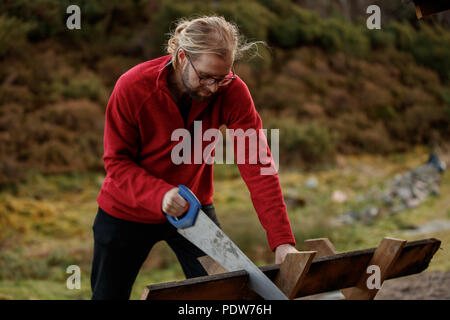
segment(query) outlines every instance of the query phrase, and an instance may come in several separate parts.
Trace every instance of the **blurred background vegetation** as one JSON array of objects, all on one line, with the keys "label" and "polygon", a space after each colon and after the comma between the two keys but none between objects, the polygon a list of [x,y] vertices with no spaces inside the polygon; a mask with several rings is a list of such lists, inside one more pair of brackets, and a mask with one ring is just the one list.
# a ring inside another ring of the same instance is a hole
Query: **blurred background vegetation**
[{"label": "blurred background vegetation", "polygon": [[[216,14],[235,22],[248,40],[264,40],[269,47],[260,46],[260,57],[237,62],[236,71],[249,87],[265,128],[280,128],[281,187],[306,195],[306,205],[289,211],[297,241],[314,237],[330,237],[340,251],[377,245],[386,232],[394,232],[411,223],[408,216],[418,223],[426,221],[430,210],[438,217],[450,218],[450,205],[446,199],[433,199],[415,215],[385,219],[370,228],[357,225],[335,229],[326,222],[344,209],[329,201],[333,188],[352,190],[370,187],[368,174],[362,177],[358,165],[364,160],[377,181],[425,161],[429,146],[445,148],[450,135],[450,14],[442,14],[417,21],[412,3],[401,1],[324,1],[252,0],[248,1],[128,0],[5,0],[0,2],[0,298],[89,298],[89,272],[92,249],[91,227],[96,211],[96,200],[104,174],[102,161],[104,114],[109,95],[118,77],[134,65],[162,55],[168,32],[177,18]],[[272,263],[263,231],[259,225],[244,185],[235,166],[215,166],[216,207],[224,228],[254,260],[262,264]],[[157,245],[144,269],[153,271],[139,276],[133,298],[138,297],[144,284],[183,278],[174,256],[167,247]],[[65,265],[79,264],[83,271],[83,290],[65,290]],[[382,30],[366,29],[366,7],[371,4],[379,4],[382,16]],[[66,7],[76,3],[81,9],[81,30],[68,30]],[[317,175],[321,188],[314,192],[299,187],[310,174]],[[437,269],[448,270],[448,263],[438,263]],[[444,189],[449,177],[443,177]]]}]

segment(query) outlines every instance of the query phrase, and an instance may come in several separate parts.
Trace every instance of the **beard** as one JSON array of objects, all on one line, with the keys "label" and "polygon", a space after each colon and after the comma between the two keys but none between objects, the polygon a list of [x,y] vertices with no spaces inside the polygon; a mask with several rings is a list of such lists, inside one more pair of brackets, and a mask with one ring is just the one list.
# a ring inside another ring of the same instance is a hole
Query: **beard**
[{"label": "beard", "polygon": [[186,64],[182,71],[181,78],[184,87],[191,98],[199,102],[205,101],[210,99],[213,95],[207,88],[201,86],[196,89],[192,88],[193,87],[189,85],[189,71],[186,67]]}]

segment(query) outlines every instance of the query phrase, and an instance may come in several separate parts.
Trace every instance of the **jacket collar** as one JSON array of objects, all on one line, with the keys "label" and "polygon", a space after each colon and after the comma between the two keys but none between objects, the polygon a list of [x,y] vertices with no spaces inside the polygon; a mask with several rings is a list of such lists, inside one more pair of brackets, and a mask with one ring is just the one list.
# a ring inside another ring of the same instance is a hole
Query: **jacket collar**
[{"label": "jacket collar", "polygon": [[167,90],[168,87],[167,82],[167,74],[168,68],[172,63],[172,57],[171,55],[167,55],[165,56],[164,56],[161,62],[158,67],[158,72],[156,81],[157,87],[161,88],[159,89]]}]

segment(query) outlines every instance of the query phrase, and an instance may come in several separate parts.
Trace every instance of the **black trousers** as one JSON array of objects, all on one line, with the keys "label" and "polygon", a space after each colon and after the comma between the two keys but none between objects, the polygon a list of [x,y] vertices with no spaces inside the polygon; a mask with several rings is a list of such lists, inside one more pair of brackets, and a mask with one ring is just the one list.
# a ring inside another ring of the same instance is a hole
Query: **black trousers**
[{"label": "black trousers", "polygon": [[[160,224],[146,224],[128,221],[116,218],[105,212],[99,207],[93,226],[94,238],[94,249],[91,276],[92,300],[119,299],[125,300],[129,299],[133,285],[140,269],[153,246],[159,241],[164,240],[175,253],[186,277],[190,278],[208,275],[197,259],[206,254],[179,234],[173,226],[168,222]],[[203,211],[220,227],[213,204],[202,206]]]}]

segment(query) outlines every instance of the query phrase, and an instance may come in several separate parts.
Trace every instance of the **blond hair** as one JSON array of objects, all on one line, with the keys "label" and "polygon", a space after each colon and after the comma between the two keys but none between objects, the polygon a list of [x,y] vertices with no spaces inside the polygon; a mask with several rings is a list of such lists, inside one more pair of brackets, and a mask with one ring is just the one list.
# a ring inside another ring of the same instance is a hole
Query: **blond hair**
[{"label": "blond hair", "polygon": [[172,55],[172,61],[174,68],[178,67],[176,57],[179,49],[182,48],[191,56],[195,58],[198,54],[213,53],[225,58],[230,57],[232,62],[242,58],[244,54],[252,49],[256,49],[256,55],[258,50],[258,43],[266,44],[263,41],[247,42],[240,33],[238,27],[234,23],[226,21],[224,17],[220,16],[203,16],[191,19],[183,18],[177,20],[175,30],[169,34],[170,38],[167,43],[166,49],[168,53]]}]

